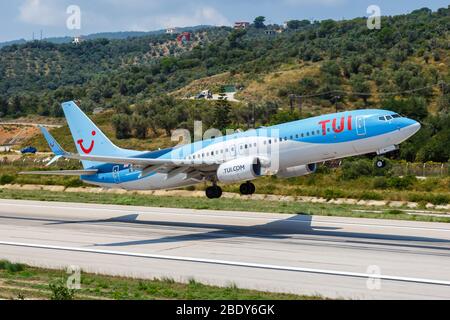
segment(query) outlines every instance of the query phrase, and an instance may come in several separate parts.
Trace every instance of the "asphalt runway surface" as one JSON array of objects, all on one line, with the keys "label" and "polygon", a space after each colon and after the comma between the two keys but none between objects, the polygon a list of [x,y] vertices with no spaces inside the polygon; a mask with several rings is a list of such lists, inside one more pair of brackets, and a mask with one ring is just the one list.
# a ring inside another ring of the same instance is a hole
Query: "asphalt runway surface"
[{"label": "asphalt runway surface", "polygon": [[107,205],[0,200],[0,258],[42,267],[63,268],[73,265],[81,267],[84,271],[149,279],[165,277],[184,282],[194,279],[203,283],[223,286],[234,284],[241,288],[312,295],[317,294],[332,298],[367,299],[450,299],[450,224],[387,220],[242,212],[139,207]]}]

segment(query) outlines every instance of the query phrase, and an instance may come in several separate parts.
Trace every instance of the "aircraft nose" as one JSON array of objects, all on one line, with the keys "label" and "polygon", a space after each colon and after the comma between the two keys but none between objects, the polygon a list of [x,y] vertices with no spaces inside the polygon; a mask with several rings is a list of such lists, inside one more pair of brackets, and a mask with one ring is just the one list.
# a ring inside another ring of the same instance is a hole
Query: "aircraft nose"
[{"label": "aircraft nose", "polygon": [[402,129],[409,137],[412,136],[418,132],[421,128],[421,124],[418,122],[412,119],[407,118],[405,127]]},{"label": "aircraft nose", "polygon": [[414,134],[420,130],[421,128],[421,124],[418,122],[414,120],[410,119],[409,119],[411,123],[410,126],[409,124],[410,129],[413,133]]}]

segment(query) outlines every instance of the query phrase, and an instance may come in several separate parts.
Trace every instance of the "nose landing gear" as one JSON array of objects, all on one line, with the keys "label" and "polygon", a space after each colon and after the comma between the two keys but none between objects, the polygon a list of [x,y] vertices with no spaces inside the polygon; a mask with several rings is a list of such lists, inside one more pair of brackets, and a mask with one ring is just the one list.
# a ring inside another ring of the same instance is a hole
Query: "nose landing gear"
[{"label": "nose landing gear", "polygon": [[375,167],[379,169],[385,168],[386,166],[386,161],[383,159],[377,159],[375,162]]},{"label": "nose landing gear", "polygon": [[256,189],[255,185],[254,184],[250,182],[246,182],[240,186],[240,193],[243,195],[251,195],[255,193]]}]

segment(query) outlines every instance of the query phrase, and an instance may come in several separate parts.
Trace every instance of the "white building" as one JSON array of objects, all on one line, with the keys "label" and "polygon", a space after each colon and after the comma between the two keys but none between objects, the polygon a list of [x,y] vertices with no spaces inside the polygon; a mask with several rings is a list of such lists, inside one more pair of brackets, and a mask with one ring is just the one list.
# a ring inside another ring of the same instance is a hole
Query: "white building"
[{"label": "white building", "polygon": [[177,28],[167,28],[166,30],[166,34],[176,34],[177,32]]},{"label": "white building", "polygon": [[74,44],[81,44],[81,43],[83,40],[81,36],[78,36],[74,37],[74,38],[72,42]]}]

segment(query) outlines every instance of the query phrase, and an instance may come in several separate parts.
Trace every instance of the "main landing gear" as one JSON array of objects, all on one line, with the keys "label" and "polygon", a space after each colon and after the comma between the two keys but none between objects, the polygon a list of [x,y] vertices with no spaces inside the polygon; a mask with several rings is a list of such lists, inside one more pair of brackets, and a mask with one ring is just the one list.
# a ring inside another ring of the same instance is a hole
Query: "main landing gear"
[{"label": "main landing gear", "polygon": [[243,195],[253,195],[255,193],[256,189],[255,185],[254,184],[250,182],[246,182],[240,186],[240,193]]},{"label": "main landing gear", "polygon": [[[216,185],[214,185],[207,188],[206,187],[206,192],[205,192],[208,199],[217,199],[221,197],[222,195],[222,188]],[[256,188],[254,184],[250,182],[246,182],[240,186],[240,193],[243,195],[252,195],[256,192]]]},{"label": "main landing gear", "polygon": [[217,199],[221,197],[222,195],[222,191],[221,187],[217,186],[218,185],[214,185],[209,187],[206,189],[206,195],[208,199]]}]

